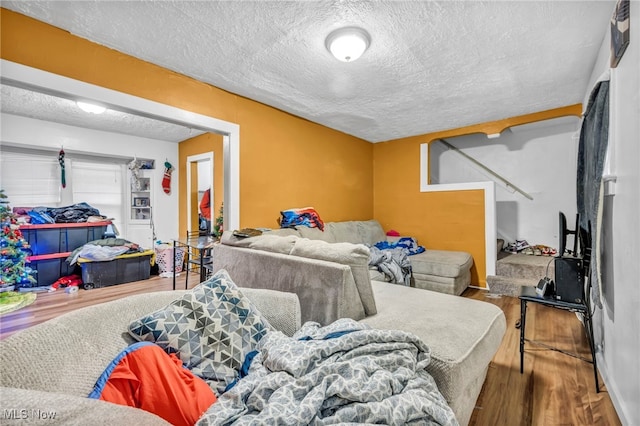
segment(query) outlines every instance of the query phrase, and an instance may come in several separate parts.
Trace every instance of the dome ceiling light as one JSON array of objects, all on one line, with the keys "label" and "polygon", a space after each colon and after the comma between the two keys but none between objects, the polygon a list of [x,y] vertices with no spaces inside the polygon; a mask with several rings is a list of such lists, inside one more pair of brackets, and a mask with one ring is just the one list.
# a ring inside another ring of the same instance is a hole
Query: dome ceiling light
[{"label": "dome ceiling light", "polygon": [[346,27],[335,30],[328,35],[325,43],[328,50],[339,60],[345,62],[352,62],[358,59],[366,50],[369,47],[371,39],[368,33],[363,29],[356,27]]}]

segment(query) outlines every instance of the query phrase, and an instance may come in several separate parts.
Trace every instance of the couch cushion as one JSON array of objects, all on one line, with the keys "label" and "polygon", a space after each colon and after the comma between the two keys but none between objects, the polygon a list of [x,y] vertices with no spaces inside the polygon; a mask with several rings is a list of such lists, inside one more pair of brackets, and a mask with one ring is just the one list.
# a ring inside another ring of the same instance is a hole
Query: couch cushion
[{"label": "couch cushion", "polygon": [[433,250],[426,250],[425,252],[415,255],[409,257],[412,267],[412,272],[418,274],[431,275],[445,277],[457,277],[470,269],[473,263],[473,257],[468,253],[464,252]]},{"label": "couch cushion", "polygon": [[224,231],[220,242],[223,244],[239,247],[248,248],[284,254],[290,254],[291,251],[295,242],[299,237],[293,234],[280,236],[269,233],[253,237],[244,238],[235,236],[231,231]]},{"label": "couch cushion", "polygon": [[384,273],[380,272],[379,270],[370,268],[369,271],[369,276],[371,281],[377,281],[388,282],[388,278],[386,277]]},{"label": "couch cushion", "polygon": [[255,349],[259,341],[271,327],[249,300],[242,293],[225,270],[220,270],[210,279],[200,284],[164,308],[131,322],[128,332],[137,340],[154,342],[169,352],[176,352],[183,363],[196,375],[208,381],[218,393],[222,393],[227,385],[236,379],[246,355]]},{"label": "couch cushion", "polygon": [[432,360],[427,370],[435,379],[439,389],[448,402],[464,392],[465,387],[483,374],[498,348],[506,329],[506,321],[502,310],[494,305],[485,302],[443,294],[436,292],[381,282],[373,281],[372,286],[378,305],[378,314],[360,321],[380,329],[399,329],[413,333],[419,337],[430,347]]},{"label": "couch cushion", "polygon": [[295,229],[301,237],[313,240],[319,240],[327,242],[332,243],[336,242],[334,238],[332,233],[326,227],[331,224],[325,224],[324,232],[317,228],[311,228],[303,226],[299,226]]},{"label": "couch cushion", "polygon": [[361,243],[372,245],[378,242],[386,240],[386,235],[380,223],[376,220],[371,220],[367,221],[362,221],[358,222],[358,232],[360,236]]},{"label": "couch cushion", "polygon": [[379,222],[375,220],[367,221],[355,221],[333,222],[326,224],[325,231],[331,234],[333,242],[348,242],[352,243],[373,245],[377,242],[385,240],[385,234]]},{"label": "couch cushion", "polygon": [[305,238],[300,238],[295,243],[290,255],[333,262],[349,266],[351,270],[361,301],[365,311],[365,315],[372,315],[376,313],[376,306],[372,291],[368,265],[370,252],[366,246],[360,244],[342,243],[329,243],[325,241],[313,240]]},{"label": "couch cushion", "polygon": [[294,228],[282,228],[278,229],[271,229],[267,231],[265,231],[263,235],[273,235],[284,236],[288,236],[292,235],[300,237],[301,236],[299,232],[299,231]]},{"label": "couch cushion", "polygon": [[422,274],[413,274],[412,287],[429,290],[437,291],[443,293],[455,295],[459,295],[463,293],[465,289],[469,286],[471,274],[468,269],[459,276],[454,278]]},{"label": "couch cushion", "polygon": [[370,220],[366,221],[354,221],[332,222],[325,223],[324,232],[316,228],[311,228],[300,226],[296,228],[302,237],[316,240],[320,240],[332,243],[339,242],[346,242],[356,244],[372,245],[380,241],[384,241],[386,237],[384,232],[379,222],[375,220]]}]

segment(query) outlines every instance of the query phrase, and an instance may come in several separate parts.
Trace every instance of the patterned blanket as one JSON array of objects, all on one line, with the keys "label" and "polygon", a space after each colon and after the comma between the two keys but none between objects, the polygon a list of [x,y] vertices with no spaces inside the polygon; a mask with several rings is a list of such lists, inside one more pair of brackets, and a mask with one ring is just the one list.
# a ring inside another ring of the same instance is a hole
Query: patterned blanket
[{"label": "patterned blanket", "polygon": [[408,332],[371,329],[351,319],[341,319],[324,328],[313,322],[307,323],[291,338],[279,332],[270,332],[260,341],[257,352],[250,354],[250,365],[245,365],[248,373],[219,398],[199,420],[198,425],[294,424],[299,425],[311,424],[315,425],[357,423],[401,425],[411,424],[432,425],[458,425],[454,414],[439,391],[433,379],[424,369],[430,361],[430,351],[421,340]]}]

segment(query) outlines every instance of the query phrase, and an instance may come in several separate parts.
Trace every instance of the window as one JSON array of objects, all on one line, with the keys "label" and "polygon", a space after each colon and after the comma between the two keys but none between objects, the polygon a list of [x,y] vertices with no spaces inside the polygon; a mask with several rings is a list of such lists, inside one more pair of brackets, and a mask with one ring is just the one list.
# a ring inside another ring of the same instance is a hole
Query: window
[{"label": "window", "polygon": [[66,180],[66,189],[61,187],[61,171],[56,151],[26,150],[4,146],[0,152],[0,187],[4,189],[11,207],[61,207],[84,202],[99,210],[101,215],[112,218],[115,225],[122,234],[125,230],[124,216],[126,195],[125,179],[126,175],[126,166],[108,158],[82,156],[80,159],[67,155],[65,164]]},{"label": "window", "polygon": [[36,154],[8,151],[3,150],[0,154],[0,185],[7,196],[11,207],[27,207],[44,206],[57,207],[61,201],[61,174],[57,156],[57,153],[50,153]]},{"label": "window", "polygon": [[73,204],[83,202],[99,210],[102,215],[112,219],[116,227],[122,232],[124,231],[123,223],[124,211],[123,205],[124,201],[124,178],[125,174],[124,165],[80,160],[72,160],[72,167],[67,166],[72,172],[72,180]]}]

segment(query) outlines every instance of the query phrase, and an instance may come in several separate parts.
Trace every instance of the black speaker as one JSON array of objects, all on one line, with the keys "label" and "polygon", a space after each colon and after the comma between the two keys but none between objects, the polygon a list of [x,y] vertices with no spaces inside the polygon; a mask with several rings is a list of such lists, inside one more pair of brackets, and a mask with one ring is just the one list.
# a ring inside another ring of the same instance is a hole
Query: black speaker
[{"label": "black speaker", "polygon": [[556,299],[571,303],[583,303],[584,282],[583,265],[582,259],[571,257],[557,257],[555,260],[555,277]]}]

